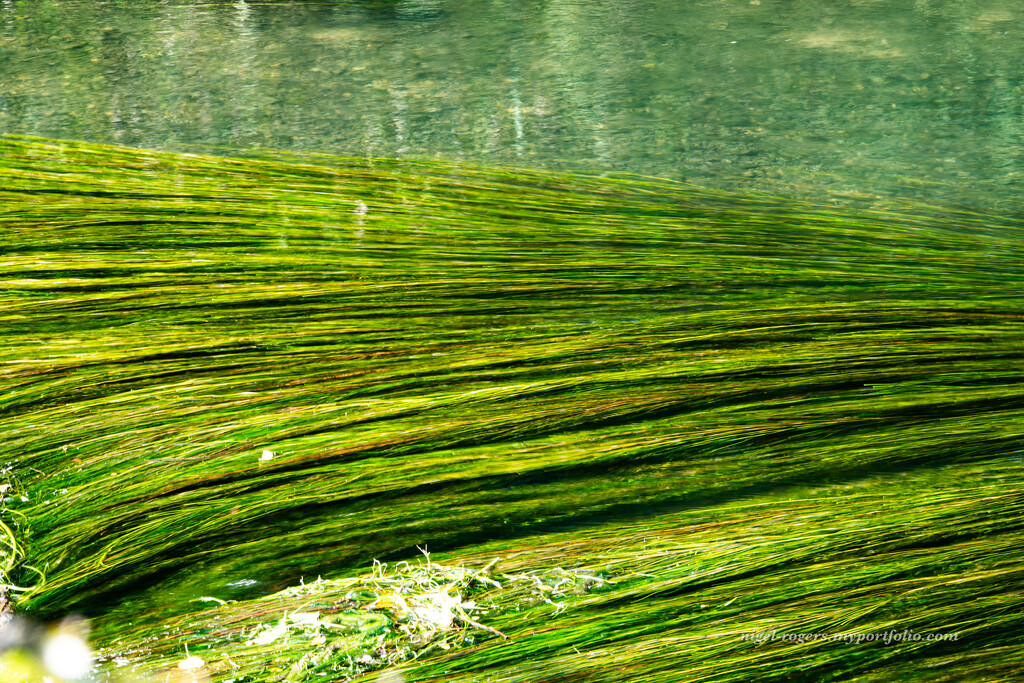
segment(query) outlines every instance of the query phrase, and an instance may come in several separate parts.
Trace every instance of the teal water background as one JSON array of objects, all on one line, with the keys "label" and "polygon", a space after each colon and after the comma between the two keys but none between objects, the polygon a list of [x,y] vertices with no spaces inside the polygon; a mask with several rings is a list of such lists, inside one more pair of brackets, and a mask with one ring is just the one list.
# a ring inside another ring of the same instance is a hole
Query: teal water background
[{"label": "teal water background", "polygon": [[874,202],[885,195],[1014,211],[1024,169],[1024,5],[1001,0],[852,0],[840,3],[802,0],[708,0],[682,3],[621,0],[302,2],[97,2],[93,0],[0,2],[0,132],[32,134],[182,151],[274,149],[392,157],[438,157],[501,165],[647,174],[720,187],[737,187]]}]

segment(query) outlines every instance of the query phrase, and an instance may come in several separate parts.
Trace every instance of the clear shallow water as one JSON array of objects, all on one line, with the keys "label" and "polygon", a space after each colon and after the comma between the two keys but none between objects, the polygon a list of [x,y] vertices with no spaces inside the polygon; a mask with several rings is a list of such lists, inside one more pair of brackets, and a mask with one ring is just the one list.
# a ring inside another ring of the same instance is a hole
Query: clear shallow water
[{"label": "clear shallow water", "polygon": [[739,0],[668,3],[621,0],[450,1],[213,3],[4,0],[0,5],[0,132],[64,137],[176,150],[242,150],[262,148],[377,156],[428,156],[519,166],[628,172],[691,180],[705,185],[873,197],[886,194],[1015,211],[1024,169],[1024,8],[1009,0],[897,0],[832,3],[784,0]]}]

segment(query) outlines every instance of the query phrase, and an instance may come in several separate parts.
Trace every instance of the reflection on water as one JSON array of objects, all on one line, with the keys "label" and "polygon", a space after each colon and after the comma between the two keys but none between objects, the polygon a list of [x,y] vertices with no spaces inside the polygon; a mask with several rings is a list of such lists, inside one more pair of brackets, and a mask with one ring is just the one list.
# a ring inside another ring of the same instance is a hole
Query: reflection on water
[{"label": "reflection on water", "polygon": [[[107,3],[43,0],[0,5],[0,131],[82,138],[169,149],[254,148],[325,150],[354,155],[428,155],[526,166],[606,169],[690,179],[705,183],[761,186],[776,181],[862,192],[898,192],[984,203],[1020,183],[1024,104],[1022,8],[1009,1],[906,0],[833,4],[784,0],[711,0],[699,3],[652,3],[635,0],[548,0],[465,3],[444,0],[314,3]],[[902,186],[901,176],[956,186]]]}]

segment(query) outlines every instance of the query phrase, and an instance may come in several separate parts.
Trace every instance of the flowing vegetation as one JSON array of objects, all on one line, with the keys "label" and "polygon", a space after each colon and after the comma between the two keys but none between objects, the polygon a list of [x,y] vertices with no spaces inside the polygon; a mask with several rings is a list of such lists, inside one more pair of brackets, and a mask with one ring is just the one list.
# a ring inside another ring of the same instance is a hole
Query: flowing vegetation
[{"label": "flowing vegetation", "polygon": [[[346,680],[395,664],[406,681],[532,681],[1011,680],[1024,666],[1020,634],[1024,625],[1024,374],[1024,235],[1016,217],[910,205],[847,209],[758,195],[731,195],[658,179],[570,175],[423,162],[273,155],[243,159],[152,152],[92,144],[0,137],[0,413],[4,475],[3,571],[20,612],[43,620],[78,611],[91,617],[103,676],[156,675],[171,670],[221,680]],[[862,635],[838,640],[783,638],[810,633]],[[910,635],[885,644],[862,636],[892,631]]]}]

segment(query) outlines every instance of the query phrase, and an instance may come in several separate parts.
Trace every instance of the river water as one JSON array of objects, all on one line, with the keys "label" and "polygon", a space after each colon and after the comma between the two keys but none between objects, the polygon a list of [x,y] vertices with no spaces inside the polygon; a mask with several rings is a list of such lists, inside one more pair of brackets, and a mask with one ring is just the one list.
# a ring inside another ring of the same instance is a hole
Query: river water
[{"label": "river water", "polygon": [[0,132],[104,141],[157,149],[251,153],[255,150],[324,151],[356,156],[437,157],[500,165],[646,174],[719,187],[744,188],[873,202],[884,195],[1010,210],[1022,184],[1024,125],[1024,7],[1009,0],[858,0],[836,4],[811,0],[707,0],[679,3],[626,0],[418,0],[310,2],[98,2],[94,0],[0,1]]}]

